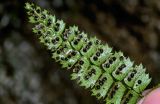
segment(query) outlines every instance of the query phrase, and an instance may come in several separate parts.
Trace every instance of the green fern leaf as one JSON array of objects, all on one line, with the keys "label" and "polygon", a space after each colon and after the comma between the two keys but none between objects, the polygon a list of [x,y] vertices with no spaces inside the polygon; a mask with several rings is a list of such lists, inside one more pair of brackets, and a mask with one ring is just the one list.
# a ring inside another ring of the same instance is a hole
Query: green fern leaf
[{"label": "green fern leaf", "polygon": [[38,6],[34,5],[27,2],[25,7],[29,16],[29,22],[37,25],[33,28],[33,32],[39,37],[41,43],[43,43],[52,53],[52,57],[55,61],[61,63],[62,67],[68,69],[72,71],[71,76],[71,80],[76,80],[79,85],[91,90],[93,96],[96,96],[97,99],[102,99],[108,104],[136,104],[137,101],[141,96],[142,91],[146,88],[151,81],[151,79],[147,73],[146,75],[146,70],[142,64],[138,65],[134,65],[130,58],[125,57],[122,52],[114,52],[107,44],[103,44],[100,40],[95,37],[90,37],[85,33],[79,31],[77,26],[71,26],[67,27],[63,21],[58,19],[54,16],[50,14],[47,10],[43,10]]}]

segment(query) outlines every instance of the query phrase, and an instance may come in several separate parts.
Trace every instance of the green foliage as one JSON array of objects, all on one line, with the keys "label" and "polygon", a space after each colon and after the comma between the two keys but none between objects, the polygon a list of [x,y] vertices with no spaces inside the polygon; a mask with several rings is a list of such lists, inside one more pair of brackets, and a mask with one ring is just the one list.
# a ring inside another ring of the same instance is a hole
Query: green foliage
[{"label": "green foliage", "polygon": [[72,70],[71,77],[72,80],[76,80],[79,84],[87,89],[89,88],[94,96],[95,96],[99,99],[103,99],[108,104],[136,104],[136,103],[142,92],[147,86],[150,83],[151,79],[148,74],[146,74],[145,69],[141,64],[135,66],[133,62],[128,58],[124,56],[122,52],[113,52],[111,48],[106,44],[105,45],[99,40],[95,37],[89,38],[87,34],[79,31],[77,26],[66,27],[65,23],[61,20],[56,19],[56,17],[50,14],[47,10],[43,10],[39,7],[32,4],[26,3],[25,7],[28,11],[29,18],[29,22],[36,24],[37,25],[33,28],[33,32],[37,34],[40,40],[40,42],[44,44],[52,53],[52,58],[63,66],[61,67]]}]

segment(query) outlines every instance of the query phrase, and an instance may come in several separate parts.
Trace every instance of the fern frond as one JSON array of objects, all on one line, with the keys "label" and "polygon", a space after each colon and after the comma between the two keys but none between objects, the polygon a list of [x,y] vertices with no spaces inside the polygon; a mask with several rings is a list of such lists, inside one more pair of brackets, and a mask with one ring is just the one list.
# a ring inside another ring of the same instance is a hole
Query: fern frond
[{"label": "fern frond", "polygon": [[79,85],[91,90],[93,96],[96,96],[97,99],[101,99],[105,100],[106,104],[136,104],[137,101],[141,96],[142,91],[146,88],[151,81],[151,79],[147,73],[146,75],[146,70],[142,64],[138,65],[134,65],[130,58],[125,57],[122,52],[116,52],[112,50],[113,49],[106,44],[103,44],[100,40],[95,37],[89,37],[86,33],[79,31],[78,26],[71,26],[67,27],[65,23],[61,20],[55,18],[55,16],[50,14],[47,10],[43,10],[38,6],[28,3],[27,2],[25,7],[29,16],[29,22],[37,25],[33,28],[33,32],[39,37],[41,43],[43,43],[52,53],[52,57],[55,61],[61,63],[62,67],[72,71],[71,76],[71,80],[76,80]]}]

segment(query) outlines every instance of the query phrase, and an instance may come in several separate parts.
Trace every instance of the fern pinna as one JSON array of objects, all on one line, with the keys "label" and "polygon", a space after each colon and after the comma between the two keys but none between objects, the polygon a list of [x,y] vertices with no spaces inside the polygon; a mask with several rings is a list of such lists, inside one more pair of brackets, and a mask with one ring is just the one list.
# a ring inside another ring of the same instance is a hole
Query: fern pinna
[{"label": "fern pinna", "polygon": [[92,95],[99,99],[103,99],[107,104],[136,104],[137,100],[141,97],[142,90],[143,91],[151,81],[148,74],[146,74],[146,69],[141,65],[143,64],[138,65],[134,65],[132,61],[128,58],[124,56],[122,52],[115,52],[111,50],[113,49],[106,44],[103,44],[100,40],[95,37],[90,37],[84,32],[80,32],[77,26],[72,26],[66,27],[65,23],[62,20],[56,19],[56,17],[50,14],[47,10],[43,10],[39,7],[34,5],[27,2],[25,7],[28,11],[29,18],[29,22],[37,24],[33,29],[33,32],[36,33],[40,40],[40,42],[44,44],[52,53],[53,59],[61,64],[62,68],[68,69],[72,71],[71,75],[71,79],[77,81],[80,85],[90,89],[92,93]]}]

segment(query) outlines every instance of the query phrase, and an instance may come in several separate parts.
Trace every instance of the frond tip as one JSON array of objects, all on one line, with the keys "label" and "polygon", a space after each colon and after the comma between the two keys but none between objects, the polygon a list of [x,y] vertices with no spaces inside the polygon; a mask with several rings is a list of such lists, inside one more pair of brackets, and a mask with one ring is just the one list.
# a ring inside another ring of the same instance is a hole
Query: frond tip
[{"label": "frond tip", "polygon": [[139,66],[135,65],[130,59],[124,56],[122,52],[114,52],[107,44],[103,44],[100,40],[95,37],[89,37],[85,32],[80,32],[77,26],[71,26],[67,27],[65,23],[61,20],[57,19],[46,10],[42,10],[39,6],[35,6],[34,4],[26,3],[25,8],[29,17],[29,22],[36,24],[32,31],[39,37],[41,43],[43,43],[52,53],[52,57],[55,61],[60,63],[62,67],[68,69],[72,71],[71,75],[71,79],[77,81],[77,83],[86,88],[91,90],[93,96],[96,96],[96,98],[106,100],[106,104],[136,104],[136,103],[142,92],[148,85],[152,80],[146,72],[141,63]]}]

